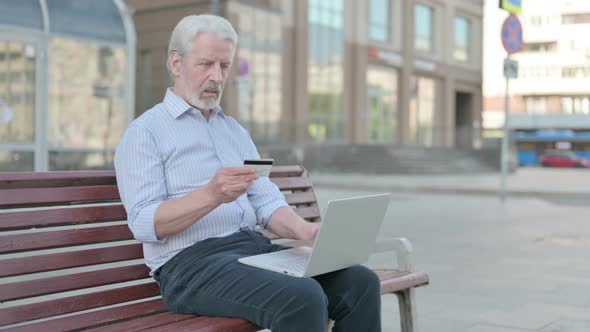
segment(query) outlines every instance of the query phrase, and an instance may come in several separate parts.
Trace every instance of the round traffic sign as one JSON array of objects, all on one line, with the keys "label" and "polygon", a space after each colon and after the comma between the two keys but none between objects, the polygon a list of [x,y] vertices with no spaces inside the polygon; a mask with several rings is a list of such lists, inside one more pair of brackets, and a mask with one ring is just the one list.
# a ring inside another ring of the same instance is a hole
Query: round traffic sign
[{"label": "round traffic sign", "polygon": [[517,16],[511,13],[505,20],[502,26],[501,35],[502,43],[505,49],[508,54],[512,54],[517,52],[521,49],[523,42],[522,33],[522,26]]}]

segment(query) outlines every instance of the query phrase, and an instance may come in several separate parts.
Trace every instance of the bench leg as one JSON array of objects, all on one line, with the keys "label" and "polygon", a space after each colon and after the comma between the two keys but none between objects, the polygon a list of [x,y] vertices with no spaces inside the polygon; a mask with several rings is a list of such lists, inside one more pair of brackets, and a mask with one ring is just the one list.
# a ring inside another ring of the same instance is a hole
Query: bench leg
[{"label": "bench leg", "polygon": [[401,331],[404,332],[417,332],[417,328],[415,324],[416,313],[415,309],[414,290],[413,288],[394,293],[397,295],[399,306],[400,315]]}]

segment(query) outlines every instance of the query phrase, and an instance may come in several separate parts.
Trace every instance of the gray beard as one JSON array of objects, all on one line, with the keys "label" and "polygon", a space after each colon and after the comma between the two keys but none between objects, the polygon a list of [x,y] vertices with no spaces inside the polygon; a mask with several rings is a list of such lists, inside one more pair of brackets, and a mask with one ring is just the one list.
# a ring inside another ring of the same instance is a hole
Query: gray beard
[{"label": "gray beard", "polygon": [[213,98],[214,97],[203,99],[199,98],[198,96],[192,95],[189,98],[190,104],[194,107],[200,110],[210,110],[218,106],[219,106],[220,101],[222,93],[222,91],[221,90],[217,97]]}]

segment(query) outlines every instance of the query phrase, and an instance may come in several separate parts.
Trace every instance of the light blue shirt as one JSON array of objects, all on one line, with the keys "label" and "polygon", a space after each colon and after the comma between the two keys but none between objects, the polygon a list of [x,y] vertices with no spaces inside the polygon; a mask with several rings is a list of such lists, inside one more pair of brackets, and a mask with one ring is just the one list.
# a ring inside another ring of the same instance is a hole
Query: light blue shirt
[{"label": "light blue shirt", "polygon": [[166,238],[158,239],[155,232],[154,219],[156,210],[164,201],[181,197],[208,183],[221,167],[242,166],[244,159],[260,159],[255,146],[246,130],[231,117],[224,114],[220,106],[212,110],[209,121],[198,111],[168,89],[163,102],[155,106],[136,119],[130,124],[117,148],[114,162],[120,196],[128,215],[128,224],[135,238],[143,243],[145,261],[152,273],[179,252],[197,242],[208,238],[225,236],[246,228],[253,229],[258,223],[265,227],[275,210],[288,205],[279,189],[266,177],[258,178],[246,193],[231,203],[222,204],[182,232]]}]

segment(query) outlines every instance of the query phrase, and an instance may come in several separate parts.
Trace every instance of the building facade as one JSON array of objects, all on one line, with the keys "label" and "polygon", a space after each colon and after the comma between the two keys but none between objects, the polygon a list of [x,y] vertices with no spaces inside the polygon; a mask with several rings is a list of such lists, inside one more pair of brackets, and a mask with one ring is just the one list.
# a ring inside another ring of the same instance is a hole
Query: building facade
[{"label": "building facade", "polygon": [[[559,148],[574,151],[581,155],[590,156],[590,83],[590,40],[585,36],[590,27],[590,2],[583,0],[552,1],[546,0],[523,1],[523,9],[520,18],[523,28],[523,49],[511,57],[519,62],[518,78],[510,81],[509,126],[514,133],[514,138],[518,147],[521,165],[537,164],[539,156],[546,150]],[[489,0],[486,4],[486,10],[484,73],[484,127],[492,132],[504,125],[504,96],[505,84],[502,75],[502,62],[505,55],[500,42],[500,28],[503,20],[508,14],[498,8],[497,0]]]},{"label": "building facade", "polygon": [[168,38],[177,21],[185,15],[214,12],[228,18],[237,29],[240,40],[231,76],[227,83],[222,101],[225,111],[238,119],[251,133],[255,142],[301,144],[316,142],[352,144],[412,144],[426,146],[477,147],[480,141],[482,98],[482,30],[483,0],[372,0],[366,1],[344,0],[247,0],[209,1],[171,0],[165,1],[125,0],[133,11],[137,37],[137,60],[136,115],[140,114],[161,100],[166,87],[171,84],[165,66]]}]

